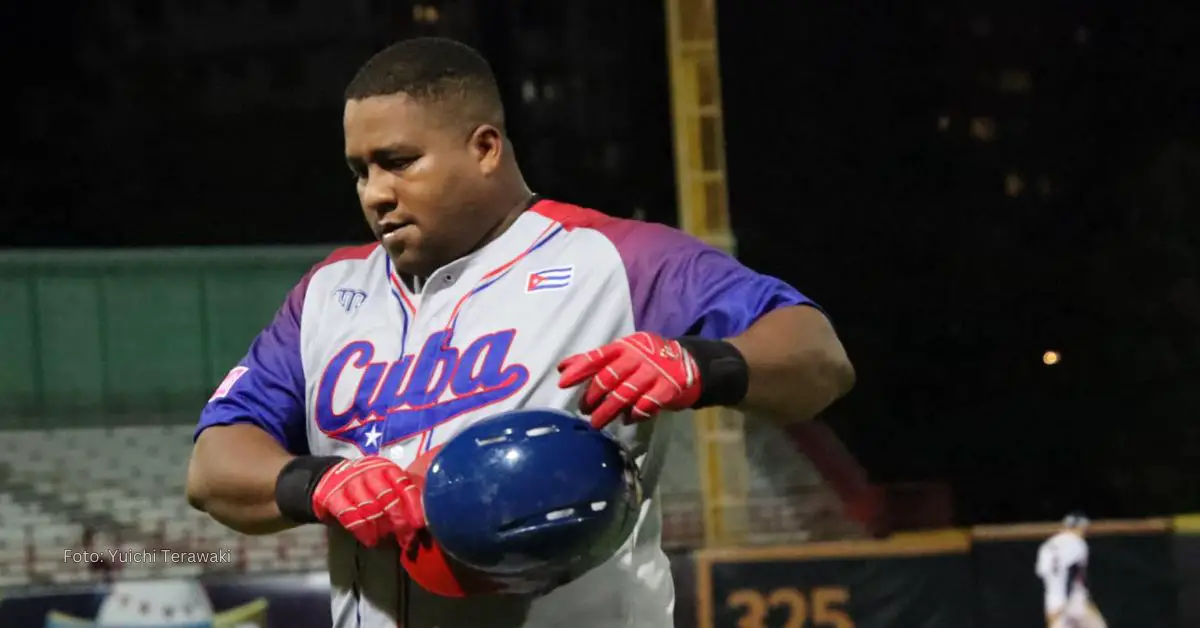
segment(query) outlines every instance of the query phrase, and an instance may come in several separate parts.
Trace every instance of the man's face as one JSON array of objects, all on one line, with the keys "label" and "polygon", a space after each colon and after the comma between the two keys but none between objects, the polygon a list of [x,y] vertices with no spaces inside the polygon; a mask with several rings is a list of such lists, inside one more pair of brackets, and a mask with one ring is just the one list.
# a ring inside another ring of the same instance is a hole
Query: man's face
[{"label": "man's face", "polygon": [[446,123],[427,107],[403,93],[347,101],[344,113],[345,156],[356,180],[357,193],[368,224],[392,258],[398,272],[425,277],[471,250],[491,226],[478,209],[486,192],[488,175],[497,168],[500,140],[498,132],[486,126],[471,132]]}]

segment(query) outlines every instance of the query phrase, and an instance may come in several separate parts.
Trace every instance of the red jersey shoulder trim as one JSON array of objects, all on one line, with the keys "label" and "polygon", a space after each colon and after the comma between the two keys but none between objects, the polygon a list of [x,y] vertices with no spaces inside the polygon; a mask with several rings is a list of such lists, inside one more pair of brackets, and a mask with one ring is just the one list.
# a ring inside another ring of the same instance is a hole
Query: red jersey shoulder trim
[{"label": "red jersey shoulder trim", "polygon": [[535,203],[529,210],[562,224],[568,230],[579,228],[594,228],[611,224],[620,220],[595,210],[560,202],[544,199]]},{"label": "red jersey shoulder trim", "polygon": [[316,266],[318,268],[330,265],[337,262],[351,260],[363,260],[368,258],[380,244],[371,242],[370,244],[342,247],[334,250],[323,260]]}]

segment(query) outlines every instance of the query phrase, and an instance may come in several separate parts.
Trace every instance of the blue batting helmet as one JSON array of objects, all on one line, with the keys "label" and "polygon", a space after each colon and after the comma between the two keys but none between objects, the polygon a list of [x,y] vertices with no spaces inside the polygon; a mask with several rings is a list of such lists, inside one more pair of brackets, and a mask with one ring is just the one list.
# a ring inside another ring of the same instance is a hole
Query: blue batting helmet
[{"label": "blue batting helmet", "polygon": [[497,581],[520,585],[553,586],[569,581],[611,557],[626,541],[638,518],[642,496],[638,469],[626,450],[615,440],[571,414],[555,410],[532,409],[506,412],[474,424],[455,436],[433,457],[424,481],[424,506],[429,532],[449,557]]}]

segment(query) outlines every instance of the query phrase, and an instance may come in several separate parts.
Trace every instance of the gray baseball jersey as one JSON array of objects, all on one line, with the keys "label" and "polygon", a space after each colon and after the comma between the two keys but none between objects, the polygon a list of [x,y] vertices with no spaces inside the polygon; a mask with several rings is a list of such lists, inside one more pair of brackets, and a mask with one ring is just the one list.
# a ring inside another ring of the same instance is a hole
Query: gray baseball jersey
[{"label": "gray baseball jersey", "polygon": [[[262,427],[292,453],[352,457],[380,454],[407,468],[420,454],[438,448],[466,425],[502,411],[523,407],[548,407],[575,411],[581,389],[560,390],[555,366],[570,355],[596,348],[639,330],[672,337],[688,334],[717,338],[736,336],[773,308],[812,303],[780,280],[752,272],[728,255],[674,229],[655,224],[612,218],[595,211],[537,198],[506,232],[479,250],[440,269],[415,291],[395,274],[387,254],[378,244],[338,250],[306,275],[204,408],[196,434],[213,425],[248,423]],[[674,592],[668,560],[661,548],[661,514],[655,487],[667,446],[650,421],[636,426],[613,425],[609,429],[637,455],[647,494],[637,528],[621,551],[583,577],[541,597],[487,596],[461,599],[439,598],[405,582],[395,546],[367,550],[343,530],[331,527],[329,547],[333,624],[336,628],[408,628],[607,627],[671,628]]]}]

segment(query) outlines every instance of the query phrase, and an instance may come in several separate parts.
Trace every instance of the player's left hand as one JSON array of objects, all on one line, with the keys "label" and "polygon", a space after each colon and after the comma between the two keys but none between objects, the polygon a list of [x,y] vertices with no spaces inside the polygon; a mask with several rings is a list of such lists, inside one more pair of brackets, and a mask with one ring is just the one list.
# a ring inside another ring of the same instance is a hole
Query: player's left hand
[{"label": "player's left hand", "polygon": [[695,359],[679,343],[648,332],[638,332],[596,349],[568,357],[558,365],[560,388],[567,388],[591,380],[580,402],[580,410],[591,417],[591,425],[600,430],[620,416],[627,422],[643,421],[654,417],[662,410],[680,410],[692,407],[700,397],[702,383]]}]

